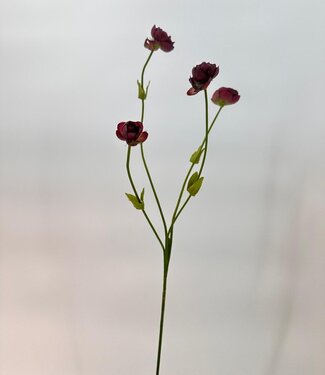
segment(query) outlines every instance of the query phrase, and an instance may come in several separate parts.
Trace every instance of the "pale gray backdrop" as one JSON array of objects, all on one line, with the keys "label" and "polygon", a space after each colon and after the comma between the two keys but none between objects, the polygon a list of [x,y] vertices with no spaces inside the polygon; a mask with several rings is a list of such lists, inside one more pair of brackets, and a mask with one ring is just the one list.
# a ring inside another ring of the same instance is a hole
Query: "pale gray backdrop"
[{"label": "pale gray backdrop", "polygon": [[[162,368],[161,375],[324,375],[325,371],[325,201],[325,176],[324,67],[325,63],[324,26],[325,3],[321,0],[180,1],[52,0],[1,0],[0,5],[0,247],[0,375],[154,375],[161,288],[161,252],[140,213],[134,210],[123,194],[130,190],[125,171],[126,146],[115,137],[116,124],[121,121],[139,119],[140,103],[136,96],[136,81],[148,52],[142,46],[153,24],[163,27],[175,41],[175,50],[168,54],[157,51],[147,71],[146,80],[151,80],[145,125],[150,135],[145,146],[149,164],[167,215],[171,214],[190,154],[197,146],[203,134],[203,95],[186,97],[191,68],[203,60],[220,65],[220,74],[210,87],[210,92],[223,85],[237,88],[242,96],[239,103],[224,110],[212,135],[202,191],[191,203],[177,225],[170,274]],[[139,149],[134,149],[133,171],[138,187],[147,186],[147,210],[156,223],[159,219],[139,159]]]}]

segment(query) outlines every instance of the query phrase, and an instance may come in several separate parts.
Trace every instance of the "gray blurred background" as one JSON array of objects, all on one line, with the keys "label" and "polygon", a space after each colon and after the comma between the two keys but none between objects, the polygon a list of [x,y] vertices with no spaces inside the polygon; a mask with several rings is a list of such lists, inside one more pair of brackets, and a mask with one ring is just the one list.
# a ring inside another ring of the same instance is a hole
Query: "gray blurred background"
[{"label": "gray blurred background", "polygon": [[[242,99],[236,105],[223,110],[211,137],[204,185],[199,195],[192,200],[177,224],[170,272],[162,366],[162,375],[325,375],[325,369],[325,175],[324,68],[325,62],[324,25],[325,3],[321,0],[184,1],[48,0],[0,0],[0,371],[0,375],[154,375],[160,304],[162,260],[161,251],[140,212],[133,209],[123,194],[131,191],[125,172],[126,145],[115,137],[116,123],[140,118],[136,82],[148,53],[142,46],[154,23],[166,30],[175,42],[175,50],[168,54],[158,51],[149,65],[145,79],[151,83],[146,109],[145,127],[150,134],[144,148],[166,215],[171,215],[183,177],[189,165],[188,158],[201,141],[204,129],[204,94],[186,97],[192,67],[204,61],[219,64],[220,73],[210,86],[209,95],[220,86],[230,86],[239,90]],[[146,186],[147,211],[161,230],[159,218],[141,163],[138,147],[133,149],[132,169],[137,186]]]}]

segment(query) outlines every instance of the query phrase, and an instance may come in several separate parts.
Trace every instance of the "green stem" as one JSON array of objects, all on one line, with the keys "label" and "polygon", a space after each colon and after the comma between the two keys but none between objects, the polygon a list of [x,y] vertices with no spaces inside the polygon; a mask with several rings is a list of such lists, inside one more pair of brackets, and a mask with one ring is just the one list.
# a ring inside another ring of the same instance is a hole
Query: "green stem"
[{"label": "green stem", "polygon": [[[167,226],[166,222],[160,202],[149,170],[145,157],[143,144],[141,142],[141,153],[142,159],[148,179],[154,195],[160,214],[163,223],[165,235],[165,238],[167,235]],[[144,91],[144,76],[145,70],[154,52],[155,51],[151,51],[143,67],[141,75],[141,86]],[[145,104],[144,106],[145,99],[141,99],[142,104],[141,117],[141,122],[143,123],[144,118]]]},{"label": "green stem", "polygon": [[176,220],[177,215],[177,211],[179,207],[186,184],[192,170],[195,164],[193,163],[190,167],[185,178],[179,195],[174,212],[173,213],[171,224],[168,231],[168,235],[172,230],[173,226]]},{"label": "green stem", "polygon": [[[203,165],[204,164],[206,156],[207,149],[208,135],[220,111],[220,108],[209,128],[208,121],[208,107],[207,90],[204,90],[205,106],[205,136],[202,142],[200,147],[201,149],[205,146],[203,161]],[[176,205],[175,209],[173,213],[171,224],[169,228],[168,234],[170,233],[177,218],[179,216],[178,211],[188,178],[190,177],[191,172],[195,165],[195,163],[192,163],[187,173],[182,186]],[[203,167],[201,166],[199,177],[200,177]],[[180,210],[180,211],[185,207],[184,204]],[[187,199],[185,204],[185,206],[188,201],[190,199]]]},{"label": "green stem", "polygon": [[[177,213],[174,219],[174,222],[172,223],[175,223],[181,213],[191,198],[191,195],[188,195],[187,199],[185,201],[182,206]],[[213,120],[208,129],[207,135],[208,133],[208,136],[221,111],[223,107],[222,105],[217,112]],[[203,147],[207,138],[206,135],[201,145],[201,147]],[[203,169],[203,167],[201,166],[199,175],[201,175],[201,173]]]},{"label": "green stem", "polygon": [[165,237],[167,236],[167,227],[166,222],[161,205],[155,188],[150,174],[149,169],[147,165],[144,153],[144,148],[142,142],[141,145],[141,153],[143,162],[152,190],[158,207],[163,224],[164,227]]},{"label": "green stem", "polygon": [[159,375],[160,368],[161,354],[162,348],[163,330],[164,326],[165,308],[166,303],[167,283],[168,271],[172,245],[172,233],[170,238],[166,237],[166,241],[164,255],[164,259],[163,284],[162,291],[161,308],[160,321],[159,332],[158,347],[156,367],[156,375]]},{"label": "green stem", "polygon": [[[212,122],[209,127],[208,131],[208,135],[209,134],[220,113],[223,107],[224,106],[220,106],[220,107],[215,116]],[[202,142],[205,142],[205,138],[204,141]]]},{"label": "green stem", "polygon": [[[127,158],[126,165],[127,172],[130,183],[132,187],[133,191],[139,202],[141,202],[140,198],[132,178],[130,170],[130,162],[131,150],[131,146],[128,146]],[[163,251],[165,250],[165,249],[164,245],[157,232],[155,228],[147,214],[145,210],[143,209],[142,211],[153,232],[155,235],[161,246]]]},{"label": "green stem", "polygon": [[143,67],[141,75],[141,82],[143,88],[144,74],[145,70],[154,52],[155,51],[151,51]]},{"label": "green stem", "polygon": [[161,306],[160,327],[159,332],[158,351],[157,356],[156,371],[156,375],[159,375],[160,368],[160,364],[162,345],[163,330],[164,324],[164,319],[165,307],[166,299],[167,279],[168,271],[164,270],[163,281],[162,297]]},{"label": "green stem", "polygon": [[201,176],[205,162],[207,154],[208,146],[208,140],[209,128],[208,109],[208,102],[207,91],[205,88],[204,92],[205,102],[205,144],[203,158],[199,172],[199,177]]},{"label": "green stem", "polygon": [[133,191],[137,198],[140,203],[141,201],[138,194],[132,178],[130,170],[130,162],[131,150],[131,146],[128,146],[127,159],[126,166],[127,172]]},{"label": "green stem", "polygon": [[[154,52],[155,51],[151,51],[143,67],[141,75],[141,86],[144,91],[144,76],[145,70]],[[144,116],[144,103],[145,99],[141,99],[142,104],[141,115],[141,121],[143,124]]]}]

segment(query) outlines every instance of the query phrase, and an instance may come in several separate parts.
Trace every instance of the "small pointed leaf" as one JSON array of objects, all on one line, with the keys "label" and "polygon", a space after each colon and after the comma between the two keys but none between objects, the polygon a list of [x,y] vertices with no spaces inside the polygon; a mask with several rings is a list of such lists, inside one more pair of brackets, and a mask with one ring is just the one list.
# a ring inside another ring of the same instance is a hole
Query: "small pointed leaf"
[{"label": "small pointed leaf", "polygon": [[200,146],[199,147],[193,154],[192,154],[190,158],[190,162],[193,164],[198,164],[200,160],[201,154],[202,154],[204,150],[205,149]]},{"label": "small pointed leaf", "polygon": [[150,82],[149,80],[147,87],[146,85],[145,96],[145,100],[147,98],[149,86],[150,86]]},{"label": "small pointed leaf", "polygon": [[188,186],[187,190],[191,196],[195,196],[199,191],[202,185],[204,177],[201,177],[197,179],[189,186]]},{"label": "small pointed leaf", "polygon": [[131,194],[127,193],[125,193],[127,197],[136,209],[141,210],[145,209],[144,208],[144,203],[141,199],[141,202],[139,202],[137,197]]},{"label": "small pointed leaf", "polygon": [[144,187],[141,192],[140,197],[141,202],[144,202],[144,191],[145,193]]}]

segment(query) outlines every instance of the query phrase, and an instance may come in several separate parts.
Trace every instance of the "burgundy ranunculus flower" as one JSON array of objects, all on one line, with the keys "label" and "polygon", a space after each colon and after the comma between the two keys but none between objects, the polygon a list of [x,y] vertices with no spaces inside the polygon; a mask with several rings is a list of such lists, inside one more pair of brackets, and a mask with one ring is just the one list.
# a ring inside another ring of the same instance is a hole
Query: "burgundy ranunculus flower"
[{"label": "burgundy ranunculus flower", "polygon": [[214,93],[211,99],[213,103],[218,104],[216,105],[222,106],[234,104],[240,99],[240,94],[239,96],[238,91],[231,88],[223,87],[222,87],[217,90]]},{"label": "burgundy ranunculus flower", "polygon": [[126,141],[127,144],[131,146],[135,146],[139,143],[143,142],[147,139],[148,135],[147,131],[143,131],[143,124],[140,122],[126,121],[128,122],[122,122],[117,125],[116,136],[121,140]]},{"label": "burgundy ranunculus flower", "polygon": [[164,31],[160,28],[154,25],[152,28],[151,33],[152,39],[146,39],[144,43],[145,48],[150,49],[148,50],[155,51],[159,49],[159,47],[162,51],[166,52],[171,52],[174,48],[174,42],[172,42],[171,37]]},{"label": "burgundy ranunculus flower", "polygon": [[191,87],[187,92],[187,95],[194,95],[198,93],[199,91],[204,90],[208,87],[211,81],[218,75],[219,71],[219,67],[218,67],[214,64],[204,62],[200,64],[195,66],[192,70],[192,76],[189,80],[192,85],[192,89]]}]

